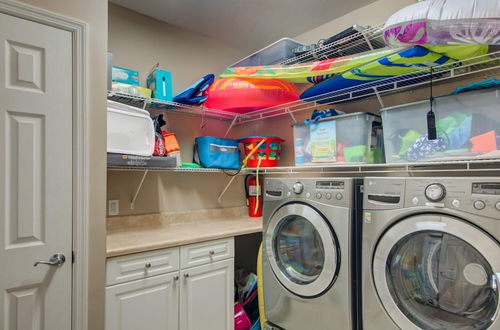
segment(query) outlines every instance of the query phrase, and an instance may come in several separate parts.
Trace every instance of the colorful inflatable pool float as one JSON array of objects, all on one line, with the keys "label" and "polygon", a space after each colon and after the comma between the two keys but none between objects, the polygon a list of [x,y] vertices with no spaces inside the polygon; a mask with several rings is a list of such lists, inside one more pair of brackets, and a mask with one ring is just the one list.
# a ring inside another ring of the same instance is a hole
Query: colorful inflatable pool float
[{"label": "colorful inflatable pool float", "polygon": [[276,79],[254,79],[232,78],[223,78],[215,81],[205,92],[208,97],[204,105],[209,108],[224,110],[239,113],[244,113],[252,111],[298,100],[300,93],[294,85],[288,82]]},{"label": "colorful inflatable pool float", "polygon": [[234,67],[228,68],[219,76],[222,78],[236,77],[241,78],[278,79],[296,83],[318,83],[331,77],[345,72],[361,65],[397,52],[398,50],[386,48],[363,53],[357,55],[347,56],[313,62],[290,65],[274,65],[241,67]]},{"label": "colorful inflatable pool float", "polygon": [[496,0],[477,0],[473,1],[459,0],[429,0],[416,3],[402,9],[391,16],[385,24],[384,37],[386,44],[393,46],[401,46],[402,44],[419,45],[432,44],[436,45],[455,44],[473,44],[500,45],[500,2]]},{"label": "colorful inflatable pool float", "polygon": [[[432,65],[452,64],[455,60],[443,55],[432,52],[423,47],[416,46],[409,49],[404,50],[396,54],[391,55],[364,65],[336,77],[329,79],[306,90],[299,98],[314,100],[315,96],[337,91],[385,79],[414,73]],[[321,103],[330,103],[330,99],[316,100]]]}]

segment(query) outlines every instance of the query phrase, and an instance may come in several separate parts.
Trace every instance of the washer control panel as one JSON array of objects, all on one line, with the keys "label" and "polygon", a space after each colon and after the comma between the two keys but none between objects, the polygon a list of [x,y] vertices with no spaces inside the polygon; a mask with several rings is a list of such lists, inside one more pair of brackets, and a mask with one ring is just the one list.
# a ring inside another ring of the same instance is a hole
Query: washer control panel
[{"label": "washer control panel", "polygon": [[405,200],[406,207],[430,206],[440,208],[449,208],[480,215],[495,218],[500,220],[500,179],[496,178],[411,178],[406,179]]},{"label": "washer control panel", "polygon": [[329,178],[270,178],[265,180],[264,188],[265,192],[264,198],[267,200],[287,199],[294,200],[315,201],[323,204],[350,207],[351,199],[346,197],[352,195],[353,180],[349,178],[341,178],[337,179]]}]

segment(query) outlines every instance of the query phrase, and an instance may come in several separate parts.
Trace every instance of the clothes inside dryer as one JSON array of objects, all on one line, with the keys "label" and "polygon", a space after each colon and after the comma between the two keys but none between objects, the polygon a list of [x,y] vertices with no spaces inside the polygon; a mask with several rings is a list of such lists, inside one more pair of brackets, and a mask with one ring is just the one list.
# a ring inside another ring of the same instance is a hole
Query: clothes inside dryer
[{"label": "clothes inside dryer", "polygon": [[387,284],[392,297],[402,312],[416,325],[424,329],[486,329],[492,322],[498,302],[498,296],[497,279],[488,262],[474,247],[457,237],[440,231],[421,231],[406,236],[393,247],[386,262],[386,272]]},{"label": "clothes inside dryer", "polygon": [[324,245],[318,232],[311,222],[300,216],[295,215],[286,217],[281,223],[275,233],[274,241],[275,249],[275,254],[277,257],[277,263],[281,271],[292,281],[299,284],[307,284],[312,282],[318,278],[323,269],[325,258]]}]

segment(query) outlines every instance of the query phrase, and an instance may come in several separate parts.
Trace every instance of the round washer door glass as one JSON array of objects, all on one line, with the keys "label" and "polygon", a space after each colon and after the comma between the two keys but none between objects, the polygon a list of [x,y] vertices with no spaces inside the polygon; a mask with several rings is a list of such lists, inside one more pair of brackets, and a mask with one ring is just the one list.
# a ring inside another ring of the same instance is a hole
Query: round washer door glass
[{"label": "round washer door glass", "polygon": [[320,275],[323,269],[325,258],[325,254],[323,242],[320,235],[315,227],[304,217],[297,215],[292,215],[283,219],[275,232],[274,243],[274,251],[277,257],[277,263],[279,268],[288,279],[299,284],[309,284],[316,280]]},{"label": "round washer door glass", "polygon": [[326,220],[318,211],[304,204],[297,204],[284,205],[272,216],[265,234],[265,246],[273,272],[279,281],[291,292],[300,296],[310,297],[320,295],[332,285],[336,275],[338,266],[337,262],[338,258],[336,238]]},{"label": "round washer door glass", "polygon": [[[398,239],[385,255],[384,282],[381,286],[387,288],[391,302],[395,303],[400,312],[415,326],[422,329],[458,329],[462,330],[475,329],[487,329],[494,323],[499,301],[499,295],[496,271],[489,258],[498,258],[500,248],[491,238],[465,222],[449,217],[437,216],[444,221],[429,222],[412,219],[415,224],[420,222],[420,230],[399,235],[408,223],[408,219],[400,222],[401,226],[397,225],[389,230],[388,235],[395,234]],[[474,245],[467,241],[471,235],[478,239]],[[397,313],[395,319],[397,324]]]}]

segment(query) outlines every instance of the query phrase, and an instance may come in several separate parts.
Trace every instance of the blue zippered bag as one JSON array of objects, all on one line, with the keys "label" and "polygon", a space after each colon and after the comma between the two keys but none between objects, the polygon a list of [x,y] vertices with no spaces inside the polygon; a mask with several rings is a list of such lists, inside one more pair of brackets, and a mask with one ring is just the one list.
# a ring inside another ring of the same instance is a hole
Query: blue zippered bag
[{"label": "blue zippered bag", "polygon": [[212,168],[227,169],[240,170],[240,161],[238,144],[238,140],[226,139],[207,136],[202,137],[197,137],[195,140],[195,144],[194,161],[206,168]]}]

